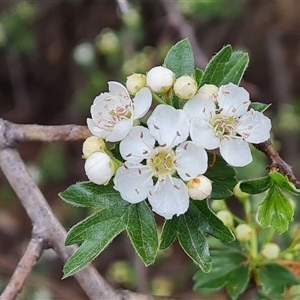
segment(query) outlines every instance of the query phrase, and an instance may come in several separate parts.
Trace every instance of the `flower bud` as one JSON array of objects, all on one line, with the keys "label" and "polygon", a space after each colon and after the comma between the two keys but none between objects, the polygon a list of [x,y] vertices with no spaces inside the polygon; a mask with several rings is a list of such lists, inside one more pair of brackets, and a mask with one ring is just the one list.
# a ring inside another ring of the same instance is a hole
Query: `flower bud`
[{"label": "flower bud", "polygon": [[214,102],[217,100],[217,96],[219,89],[218,87],[212,84],[204,84],[198,91],[197,93],[200,94],[205,94],[211,98]]},{"label": "flower bud", "polygon": [[245,242],[250,240],[253,232],[253,230],[249,225],[245,224],[241,224],[237,226],[235,230],[235,234],[238,241]]},{"label": "flower bud", "polygon": [[213,211],[217,212],[223,210],[227,210],[227,206],[225,201],[223,200],[214,200],[210,203],[212,204],[210,205]]},{"label": "flower bud", "polygon": [[119,52],[121,47],[120,45],[120,41],[117,35],[112,29],[108,28],[104,28],[101,32],[96,38],[95,44],[100,53],[107,55],[115,54]]},{"label": "flower bud", "polygon": [[278,245],[275,243],[271,242],[264,245],[264,246],[262,250],[262,254],[265,258],[270,259],[274,259],[278,258],[278,257],[280,253],[280,249]]},{"label": "flower bud", "polygon": [[229,227],[233,227],[233,219],[232,215],[229,211],[225,210],[221,210],[223,211],[219,211],[216,215],[224,224],[225,225]]},{"label": "flower bud", "polygon": [[197,90],[197,82],[192,77],[187,75],[183,75],[177,79],[176,80],[173,87],[175,95],[184,100],[186,100],[190,99],[196,94]]},{"label": "flower bud", "polygon": [[91,136],[85,140],[83,144],[82,150],[83,154],[83,158],[87,159],[92,153],[97,152],[103,152],[107,149],[105,143],[101,138],[95,136]]},{"label": "flower bud", "polygon": [[161,66],[158,66],[151,69],[150,70],[147,74],[146,79],[148,87],[153,91],[157,93],[164,94],[168,92],[172,87],[175,80],[175,74],[170,70],[166,68]]},{"label": "flower bud", "polygon": [[108,183],[112,176],[114,175],[115,171],[114,163],[113,162],[109,155],[103,152],[94,152],[96,153],[91,154],[87,159],[84,166],[86,174],[90,181],[100,185],[104,184],[104,185]]},{"label": "flower bud", "polygon": [[95,56],[94,47],[91,43],[85,42],[76,46],[73,53],[73,57],[76,63],[79,65],[84,67],[92,65],[95,59]]},{"label": "flower bud", "polygon": [[134,96],[140,89],[146,86],[146,76],[142,74],[133,74],[129,76],[128,75],[126,83],[126,87],[129,93]]},{"label": "flower bud", "polygon": [[188,182],[187,184],[189,196],[194,200],[201,200],[205,199],[211,194],[212,190],[212,186],[211,182],[208,178],[203,175],[200,175],[200,176],[193,179]]}]

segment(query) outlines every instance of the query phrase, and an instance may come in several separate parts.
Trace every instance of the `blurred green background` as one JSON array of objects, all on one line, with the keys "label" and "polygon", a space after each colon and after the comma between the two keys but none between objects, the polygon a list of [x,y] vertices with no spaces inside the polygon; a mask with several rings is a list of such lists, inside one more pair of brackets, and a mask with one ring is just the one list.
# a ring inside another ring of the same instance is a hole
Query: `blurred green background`
[{"label": "blurred green background", "polygon": [[[117,2],[113,1],[63,0],[37,1],[0,1],[0,117],[13,122],[27,124],[35,123],[47,125],[67,124],[71,123],[85,125],[94,96],[107,90],[107,81],[114,80],[125,83],[126,77],[134,72],[145,72],[154,66],[162,64],[164,57],[171,45],[183,38],[190,38],[195,51],[197,67],[205,68],[204,62],[225,45],[232,44],[233,48],[248,51],[250,56],[250,65],[241,84],[250,92],[252,101],[273,103],[267,113],[273,124],[273,139],[277,149],[299,177],[300,89],[300,1],[234,1],[230,0],[158,1],[130,1],[126,13],[121,12]],[[96,267],[115,286],[162,295],[174,294],[187,299],[204,299],[203,295],[192,293],[192,276],[196,269],[176,244],[169,250],[161,253],[156,264],[146,270],[135,255],[126,237],[121,235],[95,262]],[[48,144],[35,142],[20,144],[18,148],[32,175],[37,182],[56,215],[67,229],[87,215],[88,211],[70,207],[59,200],[58,193],[77,181],[86,180],[81,155],[81,142],[60,142]],[[31,224],[14,193],[0,171],[0,292],[13,272],[30,236]],[[51,250],[47,250],[31,275],[18,299],[87,299],[74,279],[62,280],[62,263]],[[256,161],[237,173],[240,178],[254,178],[266,173],[267,162],[261,154],[254,150]],[[226,299],[222,293],[210,299]]]}]

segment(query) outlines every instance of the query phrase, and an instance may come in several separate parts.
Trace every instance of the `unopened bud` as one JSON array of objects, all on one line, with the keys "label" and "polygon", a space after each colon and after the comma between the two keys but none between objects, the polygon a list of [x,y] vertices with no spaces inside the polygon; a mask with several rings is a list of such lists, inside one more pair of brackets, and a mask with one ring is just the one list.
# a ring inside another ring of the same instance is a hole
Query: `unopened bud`
[{"label": "unopened bud", "polygon": [[237,240],[242,242],[249,241],[251,238],[253,231],[253,230],[249,225],[245,224],[241,224],[236,227],[235,232]]},{"label": "unopened bud", "polygon": [[205,84],[198,90],[197,94],[204,94],[208,96],[215,102],[217,99],[217,94],[219,90],[220,89],[216,86],[212,84]]},{"label": "unopened bud", "polygon": [[203,200],[210,196],[212,191],[212,186],[211,182],[208,178],[203,175],[200,175],[200,176],[193,179],[188,182],[187,184],[189,196],[194,200]]},{"label": "unopened bud", "polygon": [[186,100],[190,99],[196,94],[197,90],[197,82],[192,77],[187,75],[183,75],[177,79],[176,80],[173,87],[175,95],[184,100]]},{"label": "unopened bud", "polygon": [[90,181],[100,185],[104,184],[104,185],[108,183],[111,178],[115,173],[115,169],[114,164],[112,160],[109,155],[103,152],[96,152],[92,154],[91,154],[87,159],[84,166],[86,174]]},{"label": "unopened bud", "polygon": [[213,211],[217,212],[223,210],[227,210],[227,206],[225,201],[223,200],[214,200],[210,203],[212,204],[210,205]]},{"label": "unopened bud", "polygon": [[107,149],[105,144],[104,140],[100,138],[95,136],[91,136],[85,140],[82,147],[83,157],[83,158],[87,159],[92,153],[97,152],[103,152]]},{"label": "unopened bud", "polygon": [[140,89],[146,86],[146,76],[142,74],[133,74],[129,76],[128,75],[126,83],[126,87],[129,93],[134,96]]},{"label": "unopened bud", "polygon": [[147,73],[146,80],[148,87],[153,91],[160,94],[164,94],[168,92],[172,87],[175,80],[175,75],[172,71],[167,68],[160,66],[158,66],[153,68]]},{"label": "unopened bud", "polygon": [[265,258],[270,259],[274,259],[278,258],[278,257],[280,253],[280,249],[278,245],[275,243],[271,242],[264,245],[264,246],[262,250],[262,254]]},{"label": "unopened bud", "polygon": [[229,211],[225,210],[221,211],[219,211],[216,215],[224,224],[225,225],[229,227],[233,227],[233,219],[232,215]]}]

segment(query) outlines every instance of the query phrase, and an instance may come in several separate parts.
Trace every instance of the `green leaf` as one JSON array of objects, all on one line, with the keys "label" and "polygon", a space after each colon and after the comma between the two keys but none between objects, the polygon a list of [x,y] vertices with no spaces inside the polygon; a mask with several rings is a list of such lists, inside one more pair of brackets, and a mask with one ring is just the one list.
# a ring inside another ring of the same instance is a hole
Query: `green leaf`
[{"label": "green leaf", "polygon": [[[215,251],[211,251],[212,264],[212,268],[211,272],[206,274],[201,269],[194,275],[193,280],[195,281],[194,290],[200,290],[212,291],[217,290],[229,283],[229,276],[231,276],[231,273],[238,269],[243,265],[246,260],[245,256],[241,255],[241,253],[236,251],[222,251],[219,250]],[[233,284],[237,284],[234,281]]]},{"label": "green leaf", "polygon": [[120,195],[117,191],[113,189],[113,184],[112,182],[107,185],[98,185],[91,182],[81,182],[75,184],[71,186],[67,189],[59,194],[62,200],[69,204],[80,207],[94,207],[101,208],[123,206],[125,206],[129,203],[122,199]]},{"label": "green leaf", "polygon": [[146,266],[152,264],[155,260],[157,254],[158,248],[158,240],[156,223],[153,215],[152,211],[146,203],[147,202],[143,201],[135,205],[132,205],[128,216],[128,221],[126,229],[132,244],[134,248]]},{"label": "green leaf", "polygon": [[269,264],[259,267],[258,273],[263,293],[270,295],[281,295],[284,293],[285,287],[299,284],[299,282],[293,273],[286,268],[277,264],[273,263]]},{"label": "green leaf", "polygon": [[239,84],[248,65],[249,59],[248,54],[240,51],[234,51],[233,53],[231,46],[227,45],[220,50],[210,61],[204,71],[201,82],[200,86],[203,86],[205,84],[213,84],[219,86],[227,84],[231,82],[238,85]]},{"label": "green leaf", "polygon": [[253,109],[256,111],[263,112],[269,108],[272,104],[268,104],[257,102],[251,102],[250,106],[249,106],[248,110]]},{"label": "green leaf", "polygon": [[191,259],[200,267],[203,272],[209,272],[211,269],[211,260],[209,252],[209,248],[205,237],[199,226],[199,219],[194,217],[199,215],[198,211],[194,209],[191,205],[189,209],[185,214],[178,217],[179,221],[178,226],[178,239],[180,244],[182,248]]},{"label": "green leaf", "polygon": [[[237,183],[236,176],[235,178],[236,173],[235,169],[226,163],[220,155],[216,155],[216,160],[213,166],[208,168],[207,172],[205,174],[212,182],[212,193],[210,197],[212,199],[227,199],[233,194],[233,190]],[[209,164],[213,163],[212,162],[212,154],[208,153],[209,160]]]},{"label": "green leaf", "polygon": [[192,75],[194,71],[194,57],[192,49],[188,39],[183,39],[174,45],[168,52],[164,61],[164,65],[175,73],[176,77],[177,78],[181,76],[186,74],[188,75]]},{"label": "green leaf", "polygon": [[271,179],[269,176],[265,176],[265,177],[258,178],[253,180],[245,180],[240,183],[240,189],[244,192],[250,194],[257,194],[262,193],[268,189],[269,189],[271,183]]},{"label": "green leaf", "polygon": [[300,190],[296,189],[296,188],[293,183],[290,182],[287,177],[278,172],[270,172],[269,175],[274,182],[283,189],[291,193],[298,195],[300,195]]},{"label": "green leaf", "polygon": [[228,281],[226,285],[226,289],[228,293],[231,297],[233,299],[237,299],[240,294],[242,294],[247,287],[248,285],[250,273],[250,268],[245,266],[246,265],[242,264],[236,269],[231,272],[228,278]]},{"label": "green leaf", "polygon": [[106,235],[104,239],[100,240],[92,240],[84,241],[77,251],[70,257],[64,266],[63,271],[64,275],[63,278],[66,278],[75,274],[81,270],[94,260],[108,245],[116,236],[124,230],[123,224],[120,224],[118,233],[115,230],[114,234]]},{"label": "green leaf", "polygon": [[257,213],[257,217],[260,224],[263,228],[271,226],[273,228],[280,234],[284,232],[288,229],[289,221],[293,221],[293,215],[294,213],[293,208],[290,202],[281,192],[277,185],[272,184],[270,188],[266,197],[258,207]]},{"label": "green leaf", "polygon": [[196,68],[194,71],[194,78],[196,81],[199,88],[201,80],[201,79],[203,75],[203,70]]},{"label": "green leaf", "polygon": [[229,242],[235,240],[235,237],[230,229],[226,226],[224,224],[210,209],[207,204],[207,200],[202,200],[204,201],[193,201],[190,203],[191,209],[192,211],[194,205],[195,209],[197,209],[200,214],[197,217],[199,226],[203,232],[223,241],[225,241]]},{"label": "green leaf", "polygon": [[167,219],[163,225],[161,236],[160,247],[161,251],[162,250],[166,249],[171,246],[172,242],[173,243],[177,236],[178,222],[178,218],[176,217],[171,218],[173,219],[168,220]]},{"label": "green leaf", "polygon": [[85,240],[100,240],[104,239],[108,236],[114,235],[119,233],[120,228],[125,228],[125,224],[127,220],[127,216],[129,209],[132,205],[128,203],[127,208],[128,209],[122,210],[111,208],[106,209],[96,212],[90,216],[73,226],[69,231],[66,238],[65,243],[66,245],[70,245],[82,242]]}]

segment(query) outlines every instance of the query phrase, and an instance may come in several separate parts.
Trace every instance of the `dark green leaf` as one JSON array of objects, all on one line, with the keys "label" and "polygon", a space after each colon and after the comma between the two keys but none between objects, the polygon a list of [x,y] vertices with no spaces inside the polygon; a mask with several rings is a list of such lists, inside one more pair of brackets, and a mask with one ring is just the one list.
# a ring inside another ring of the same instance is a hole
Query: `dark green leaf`
[{"label": "dark green leaf", "polygon": [[211,251],[212,264],[212,268],[211,272],[206,274],[201,269],[194,275],[193,280],[195,281],[194,290],[214,290],[219,289],[227,284],[230,274],[235,270],[242,266],[246,259],[240,252],[234,251]]},{"label": "dark green leaf", "polygon": [[120,195],[117,191],[113,189],[113,184],[112,182],[107,185],[98,185],[91,182],[82,182],[74,184],[67,189],[59,194],[62,200],[70,204],[75,206],[86,207],[94,207],[101,208],[121,206],[125,206],[129,203],[122,199]]},{"label": "dark green leaf", "polygon": [[231,297],[233,299],[237,299],[240,294],[244,292],[248,285],[250,273],[250,269],[243,264],[236,269],[232,271],[229,275],[228,281],[226,285],[226,289],[228,293]]},{"label": "dark green leaf", "polygon": [[281,192],[277,185],[272,184],[270,188],[266,197],[258,207],[258,220],[263,228],[271,226],[273,228],[280,234],[284,232],[288,229],[289,221],[293,221],[293,215],[294,213],[293,208],[290,202]]},{"label": "dark green leaf", "polygon": [[185,39],[180,41],[173,46],[172,47],[167,54],[164,63],[164,65],[175,73],[176,77],[177,78],[181,76],[186,74],[189,75],[193,75],[194,69],[194,57],[192,49],[188,39]]},{"label": "dark green leaf", "polygon": [[176,217],[174,217],[170,220],[166,220],[163,226],[161,235],[160,248],[162,250],[166,249],[171,246],[172,242],[173,243],[177,236],[178,222],[178,218]]},{"label": "dark green leaf", "polygon": [[[210,197],[212,199],[227,199],[233,194],[233,190],[237,183],[236,176],[235,178],[236,173],[235,169],[226,163],[220,155],[216,155],[216,160],[213,166],[208,168],[207,172],[205,174],[212,182],[212,189],[213,187],[212,193]],[[213,163],[212,162],[212,154],[208,153],[209,160],[209,164]]]},{"label": "dark green leaf", "polygon": [[227,242],[235,240],[235,237],[229,228],[226,226],[224,224],[210,209],[207,204],[207,200],[202,200],[204,201],[192,201],[190,205],[192,210],[194,205],[196,209],[197,209],[199,214],[197,217],[199,226],[203,232],[223,241],[227,241]]},{"label": "dark green leaf", "polygon": [[184,105],[186,102],[186,100],[183,100],[179,98],[175,95],[173,95],[172,100],[173,100],[173,104],[172,106],[177,109],[182,109]]},{"label": "dark green leaf", "polygon": [[115,237],[117,235],[125,229],[120,226],[120,230],[117,234],[109,236],[107,234],[104,239],[100,240],[94,240],[84,241],[77,251],[70,257],[64,266],[63,270],[64,276],[63,278],[66,278],[75,274],[81,270],[93,261],[107,246]]},{"label": "dark green leaf", "polygon": [[258,178],[253,180],[245,180],[240,183],[240,189],[244,192],[250,194],[258,194],[263,192],[267,190],[270,186],[270,184],[271,180],[269,176],[265,176],[265,177]]},{"label": "dark green leaf", "polygon": [[158,248],[158,240],[156,223],[153,215],[152,211],[146,203],[147,202],[143,201],[135,205],[132,205],[128,216],[128,221],[126,229],[132,244],[138,254],[146,266],[152,264],[155,260],[157,254]]},{"label": "dark green leaf", "polygon": [[210,61],[207,66],[203,74],[201,82],[201,87],[205,84],[213,84],[219,86],[227,84],[231,82],[238,85],[239,84],[248,65],[249,59],[248,54],[240,51],[234,51],[233,53],[231,46],[227,45],[220,50]]},{"label": "dark green leaf", "polygon": [[129,209],[132,205],[128,203],[127,209],[123,210],[118,210],[111,208],[106,209],[96,212],[90,216],[73,226],[69,231],[66,238],[65,244],[70,245],[82,242],[85,240],[101,240],[106,238],[106,236],[117,235],[119,232],[120,228],[124,229],[127,221]]},{"label": "dark green leaf", "polygon": [[270,295],[281,295],[284,293],[285,287],[299,284],[299,280],[297,280],[294,274],[286,268],[277,264],[273,263],[269,264],[260,267],[258,273],[263,293]]},{"label": "dark green leaf", "polygon": [[268,109],[271,105],[272,104],[268,104],[257,102],[251,102],[251,103],[248,109],[251,110],[249,109],[253,109],[260,112],[263,112]]},{"label": "dark green leaf", "polygon": [[296,187],[289,181],[287,177],[283,175],[278,172],[270,172],[269,175],[274,182],[283,189],[294,194],[299,195],[300,195],[300,190],[296,189]]},{"label": "dark green leaf", "polygon": [[189,210],[185,214],[178,217],[179,221],[178,226],[178,239],[180,244],[182,248],[191,259],[200,267],[203,272],[209,272],[211,269],[211,260],[209,252],[209,248],[205,237],[199,226],[199,219],[195,218],[197,211],[190,206]]},{"label": "dark green leaf", "polygon": [[201,80],[201,79],[203,75],[203,70],[196,68],[194,71],[194,78],[196,81],[199,88]]}]

